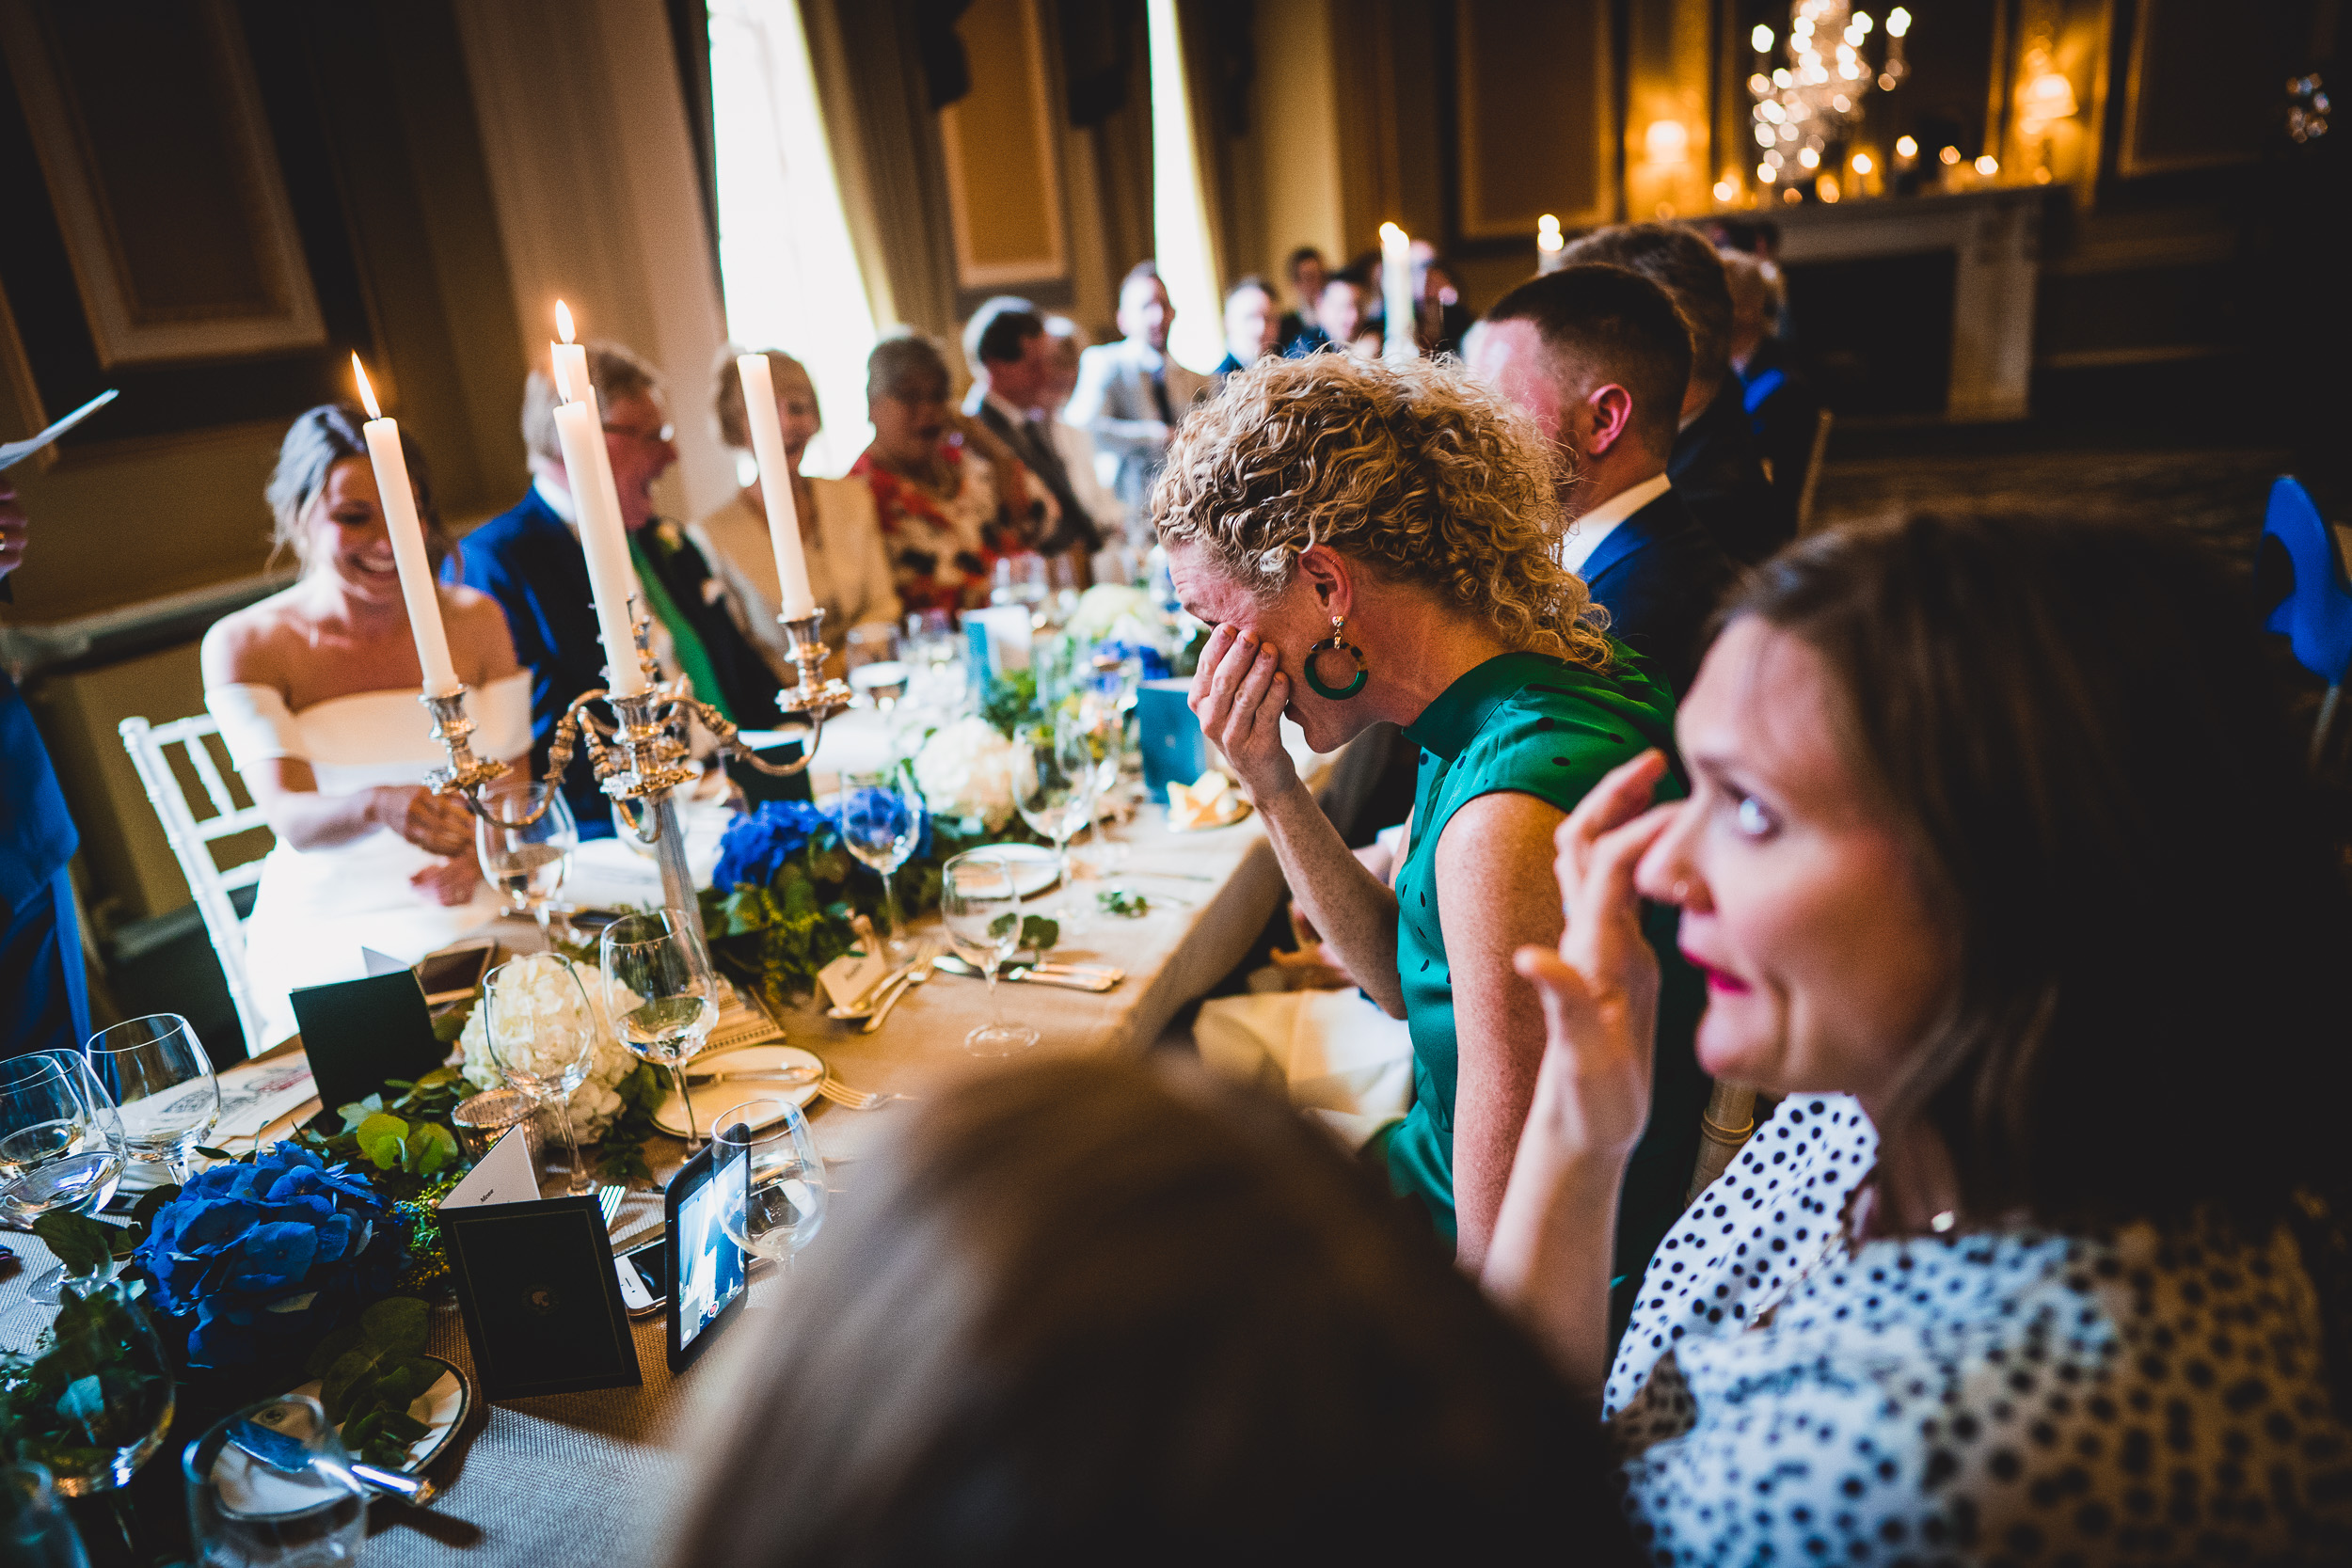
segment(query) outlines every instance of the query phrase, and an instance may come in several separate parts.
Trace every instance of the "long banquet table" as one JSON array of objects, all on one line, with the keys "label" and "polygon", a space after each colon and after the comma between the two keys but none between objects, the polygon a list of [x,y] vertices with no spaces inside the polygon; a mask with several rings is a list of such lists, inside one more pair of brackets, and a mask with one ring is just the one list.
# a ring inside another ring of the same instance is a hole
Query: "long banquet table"
[{"label": "long banquet table", "polygon": [[[442,1492],[430,1510],[377,1505],[364,1558],[370,1566],[658,1562],[663,1512],[685,1479],[669,1443],[690,1422],[695,1398],[724,1398],[726,1354],[760,1336],[769,1313],[790,1311],[787,1284],[762,1274],[729,1340],[675,1380],[666,1371],[663,1318],[639,1320],[635,1335],[643,1386],[479,1405],[466,1435],[429,1472]],[[1115,963],[1128,977],[1110,993],[1093,994],[1040,986],[1004,987],[1005,1009],[1041,1029],[1040,1052],[1090,1053],[1149,1050],[1184,1006],[1205,994],[1245,957],[1285,895],[1282,878],[1258,817],[1205,832],[1171,832],[1163,806],[1148,804],[1111,835],[1127,846],[1123,863],[1100,880],[1078,879],[1077,893],[1127,885],[1153,905],[1140,919],[1099,915],[1055,951],[1057,959]],[[911,992],[877,1034],[828,1019],[813,1001],[782,1021],[790,1041],[819,1053],[838,1079],[854,1088],[919,1096],[931,1074],[971,1063],[960,1041],[988,1008],[984,985],[941,974]],[[854,1188],[860,1161],[902,1111],[897,1104],[859,1113],[821,1100],[810,1102],[811,1122],[837,1191]],[[1371,791],[1387,746],[1375,733],[1326,758],[1294,749],[1327,813],[1343,825]],[[177,1454],[196,1431],[176,1432],[133,1485],[141,1516],[178,1508]],[[36,1239],[8,1235],[24,1266],[0,1280],[0,1321],[24,1307],[25,1283],[51,1260]],[[662,1221],[660,1193],[632,1191],[613,1227],[616,1246],[649,1238]],[[85,1501],[73,1507],[96,1564],[126,1560],[100,1506]],[[453,1307],[437,1312],[431,1351],[472,1370],[462,1324]],[[679,1141],[657,1135],[645,1151],[656,1171],[674,1170],[686,1151]],[[506,947],[537,948],[537,928],[518,920],[492,927]]]}]

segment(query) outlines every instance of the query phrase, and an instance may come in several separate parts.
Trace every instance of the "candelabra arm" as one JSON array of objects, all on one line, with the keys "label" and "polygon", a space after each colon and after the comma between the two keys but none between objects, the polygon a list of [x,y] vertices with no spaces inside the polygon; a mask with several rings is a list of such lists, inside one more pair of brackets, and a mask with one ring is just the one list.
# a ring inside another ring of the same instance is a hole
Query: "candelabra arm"
[{"label": "candelabra arm", "polygon": [[790,776],[807,769],[818,747],[825,720],[849,708],[853,694],[844,682],[824,678],[821,669],[828,655],[819,631],[825,610],[818,607],[803,617],[779,616],[790,655],[801,672],[798,682],[778,691],[777,702],[780,717],[807,731],[800,757],[783,765],[769,762],[740,741],[737,727],[705,705],[693,705],[701,721],[718,739],[723,752],[771,776]]}]

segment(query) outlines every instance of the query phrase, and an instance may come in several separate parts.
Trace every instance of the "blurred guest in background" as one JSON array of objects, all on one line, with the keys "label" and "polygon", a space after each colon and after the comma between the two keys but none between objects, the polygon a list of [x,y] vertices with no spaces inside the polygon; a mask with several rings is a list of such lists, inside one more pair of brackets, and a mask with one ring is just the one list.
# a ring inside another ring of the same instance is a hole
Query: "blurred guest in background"
[{"label": "blurred guest in background", "polygon": [[1691,361],[1690,338],[1672,301],[1658,285],[1626,268],[1575,262],[1517,287],[1496,305],[1473,337],[1469,365],[1529,415],[1559,452],[1563,514],[1572,520],[1559,559],[1586,581],[1594,599],[1609,611],[1609,631],[1649,659],[1678,694],[1687,690],[1696,669],[1701,631],[1732,571],[1724,554],[1684,505],[1666,467]]},{"label": "blurred guest in background", "polygon": [[[0,1056],[50,1049],[79,1050],[91,1033],[86,972],[78,911],[69,867],[79,840],[43,742],[12,676],[0,669],[0,897],[6,897],[6,931],[0,935]],[[9,577],[22,562],[30,528],[13,489],[0,482],[0,603],[13,597]]]},{"label": "blurred guest in background", "polygon": [[1361,357],[1377,357],[1381,350],[1379,325],[1368,313],[1372,290],[1362,276],[1351,270],[1330,275],[1318,300],[1318,325],[1306,330],[1288,349],[1288,356],[1298,357],[1334,346]]},{"label": "blurred guest in background", "polygon": [[850,469],[872,492],[900,604],[909,612],[941,610],[955,614],[990,604],[994,562],[1026,547],[1014,519],[1028,516],[1033,507],[1019,463],[985,427],[960,415],[949,403],[950,374],[938,348],[919,336],[904,335],[883,339],[869,355],[867,394],[875,438]]},{"label": "blurred guest in background", "polygon": [[1075,390],[1083,354],[1088,345],[1083,330],[1068,316],[1055,315],[1045,318],[1049,372],[1045,407],[1049,433],[1061,459],[1073,492],[1087,510],[1106,547],[1128,557],[1122,508],[1110,484],[1116,473],[1105,479],[1104,455],[1098,452],[1090,434],[1065,418],[1067,406]]},{"label": "blurred guest in background", "polygon": [[1082,355],[1079,384],[1070,402],[1067,418],[1091,433],[1099,450],[1117,457],[1115,490],[1126,511],[1129,547],[1147,552],[1153,542],[1147,515],[1149,493],[1161,467],[1173,428],[1205,388],[1204,379],[1167,356],[1167,345],[1175,312],[1152,261],[1139,262],[1121,283],[1117,321],[1124,337],[1118,342],[1088,348]]},{"label": "blurred guest in background", "polygon": [[1211,390],[1221,388],[1225,376],[1273,353],[1278,340],[1272,293],[1259,277],[1245,277],[1228,290],[1223,306],[1226,351],[1212,378]]},{"label": "blurred guest in background", "polygon": [[1417,310],[1416,340],[1423,355],[1460,354],[1466,337],[1475,319],[1461,301],[1458,284],[1447,264],[1438,256],[1434,246],[1424,240],[1414,240],[1411,248]]},{"label": "blurred guest in background", "polygon": [[1287,260],[1285,272],[1295,306],[1282,316],[1278,326],[1278,351],[1287,356],[1301,337],[1318,325],[1318,303],[1329,271],[1322,251],[1309,245],[1295,249]]},{"label": "blurred guest in background", "polygon": [[[423,679],[358,410],[327,404],[306,412],[290,428],[267,490],[278,546],[292,549],[302,569],[294,586],[215,623],[200,646],[207,704],[242,778],[278,839],[264,863],[246,936],[248,978],[262,1006],[263,1039],[272,1044],[294,1032],[290,989],[364,976],[363,947],[412,963],[496,916],[502,902],[478,871],[472,819],[457,794],[436,796],[421,781],[447,758],[417,697]],[[530,751],[532,677],[521,669],[499,603],[467,587],[439,589],[441,615],[456,673],[468,686],[474,753],[489,760],[518,760]],[[405,431],[402,439],[417,510],[436,568],[449,551],[423,455]]]},{"label": "blurred guest in background", "polygon": [[1053,351],[1041,316],[1027,301],[1001,295],[983,304],[967,325],[964,345],[974,379],[963,404],[963,415],[983,426],[1014,454],[1036,484],[1041,512],[1030,533],[1036,554],[1067,557],[1075,570],[1077,586],[1085,587],[1093,552],[1104,543],[1090,510],[1076,491],[1061,450],[1053,437],[1049,398],[1054,388]]},{"label": "blurred guest in background", "polygon": [[[801,362],[780,350],[768,350],[803,553],[814,599],[825,614],[820,628],[827,643],[837,650],[857,626],[897,626],[900,610],[870,488],[857,480],[811,477],[801,470],[807,445],[823,425],[812,381]],[[728,610],[781,683],[793,684],[801,677],[778,621],[781,593],[762,478],[756,475],[724,504],[688,531],[725,591]],[[723,345],[714,363],[713,410],[720,438],[731,451],[749,451],[752,444],[736,345]]]},{"label": "blurred guest in background", "polygon": [[[632,562],[666,670],[688,677],[695,695],[738,722],[756,727],[775,721],[778,681],[760,654],[738,627],[721,584],[680,524],[656,516],[651,487],[677,460],[660,376],[648,363],[617,343],[590,342],[585,358],[601,414],[605,443]],[[521,423],[533,482],[523,500],[470,534],[460,556],[464,580],[500,602],[522,663],[532,672],[535,766],[544,767],[555,727],[575,697],[606,685],[604,654],[578,528],[578,514],[555,426],[556,389],[547,371],[534,368],[526,384]],[[584,745],[577,751],[563,782],[583,837],[610,833],[610,802],[597,786]]]},{"label": "blurred guest in background", "polygon": [[1785,291],[1776,264],[1745,251],[1722,251],[1733,304],[1729,361],[1741,388],[1742,404],[1775,497],[1792,534],[1798,523],[1802,493],[1812,465],[1823,404],[1806,378],[1798,371],[1774,329]]},{"label": "blurred guest in background", "polygon": [[674,1526],[671,1562],[699,1568],[817,1568],[818,1564],[1306,1563],[1387,1559],[1504,1562],[1549,1540],[1567,1563],[1631,1561],[1596,1428],[1522,1337],[1329,1145],[1279,1103],[1155,1063],[1091,1058],[1026,1063],[928,1095],[846,1202],[855,1216],[795,1269],[792,1309],[759,1338],[744,1338],[690,1466],[697,1480]]},{"label": "blurred guest in background", "polygon": [[1793,521],[1784,515],[1768,484],[1749,429],[1739,383],[1728,372],[1731,304],[1724,265],[1713,247],[1694,231],[1677,225],[1650,223],[1606,229],[1570,243],[1563,254],[1564,262],[1600,262],[1624,266],[1653,279],[1672,296],[1691,333],[1692,366],[1669,468],[1684,502],[1733,561],[1757,563],[1793,535]]}]

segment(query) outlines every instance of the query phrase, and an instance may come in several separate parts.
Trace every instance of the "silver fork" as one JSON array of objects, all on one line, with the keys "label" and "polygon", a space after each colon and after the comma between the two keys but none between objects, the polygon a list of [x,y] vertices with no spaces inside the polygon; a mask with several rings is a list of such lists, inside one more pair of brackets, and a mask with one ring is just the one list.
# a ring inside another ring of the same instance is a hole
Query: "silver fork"
[{"label": "silver fork", "polygon": [[849,1110],[872,1110],[894,1101],[910,1100],[914,1097],[886,1091],[856,1091],[829,1074],[818,1085],[818,1093],[825,1099]]}]

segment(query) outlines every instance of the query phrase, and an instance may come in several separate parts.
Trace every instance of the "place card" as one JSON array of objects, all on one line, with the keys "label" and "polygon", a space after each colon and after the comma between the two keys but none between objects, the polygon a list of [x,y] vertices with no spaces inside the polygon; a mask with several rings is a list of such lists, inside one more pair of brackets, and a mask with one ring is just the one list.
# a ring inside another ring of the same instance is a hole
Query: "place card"
[{"label": "place card", "polygon": [[539,1198],[536,1171],[520,1127],[510,1129],[438,1207],[437,1215],[454,1288],[483,1392],[489,1401],[641,1385],[642,1373],[602,1212],[594,1197]]},{"label": "place card", "polygon": [[413,1081],[441,1066],[450,1050],[436,1037],[426,999],[414,973],[406,969],[345,982],[294,989],[290,996],[324,1114],[340,1130],[339,1108],[384,1090],[389,1080]]},{"label": "place card", "polygon": [[867,995],[871,989],[889,974],[891,966],[882,953],[853,949],[820,969],[817,976],[834,1006],[847,1009]]}]

